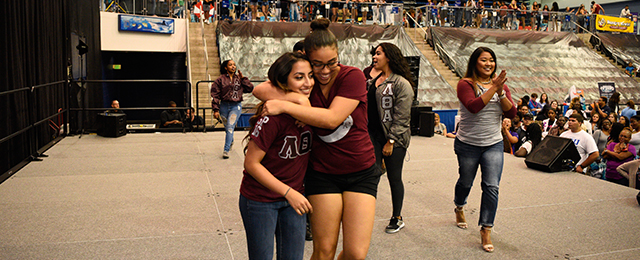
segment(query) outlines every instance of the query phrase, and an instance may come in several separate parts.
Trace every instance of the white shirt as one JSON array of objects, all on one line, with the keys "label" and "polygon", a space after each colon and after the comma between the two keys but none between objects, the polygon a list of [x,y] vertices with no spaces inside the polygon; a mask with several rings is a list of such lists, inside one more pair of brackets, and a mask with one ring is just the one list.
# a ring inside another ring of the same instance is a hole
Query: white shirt
[{"label": "white shirt", "polygon": [[629,9],[622,9],[620,15],[620,17],[625,18],[628,16],[632,15],[631,14]]},{"label": "white shirt", "polygon": [[594,152],[598,152],[598,148],[596,143],[592,136],[582,130],[576,133],[569,130],[562,133],[560,137],[572,139],[580,155],[581,159],[576,165],[581,165],[588,157],[588,156]]}]

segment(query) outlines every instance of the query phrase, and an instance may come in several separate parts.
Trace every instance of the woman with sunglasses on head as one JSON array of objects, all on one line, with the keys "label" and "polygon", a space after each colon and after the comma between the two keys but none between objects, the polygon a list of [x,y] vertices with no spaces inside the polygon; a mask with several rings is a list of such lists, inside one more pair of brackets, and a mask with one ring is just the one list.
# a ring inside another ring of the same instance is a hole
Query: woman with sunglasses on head
[{"label": "woman with sunglasses on head", "polygon": [[365,259],[369,249],[374,222],[377,187],[381,173],[375,165],[374,149],[368,134],[367,123],[367,94],[364,74],[357,68],[339,64],[337,39],[328,29],[330,21],[321,17],[311,23],[312,31],[304,40],[306,54],[312,64],[315,81],[315,85],[309,98],[312,107],[300,105],[302,99],[296,95],[287,94],[274,88],[268,82],[260,84],[254,91],[254,95],[262,100],[266,100],[264,114],[271,115],[286,113],[306,124],[314,127],[314,136],[309,168],[306,175],[305,191],[314,210],[310,217],[313,236],[313,254],[311,259],[334,259],[341,227],[342,227],[343,249],[339,254],[338,259]]},{"label": "woman with sunglasses on head", "polygon": [[[304,195],[303,183],[308,163],[312,140],[312,131],[310,126],[298,127],[295,119],[288,115],[260,116],[263,109],[263,103],[258,105],[256,114],[249,120],[251,127],[245,140],[249,140],[245,149],[244,172],[240,192],[239,206],[246,234],[249,259],[273,259],[274,235],[276,239],[277,259],[303,259],[306,227],[306,214],[312,212],[312,206]],[[284,54],[273,63],[268,72],[268,77],[281,91],[298,93],[304,96],[308,96],[314,84],[313,74],[310,64],[302,54],[296,52]]]},{"label": "woman with sunglasses on head", "polygon": [[411,82],[412,78],[408,63],[398,47],[390,43],[381,43],[376,48],[373,57],[373,64],[375,69],[381,72],[371,82],[368,87],[368,127],[370,136],[373,143],[376,157],[376,165],[381,166],[384,159],[390,186],[393,210],[389,224],[384,230],[388,233],[396,233],[405,226],[401,214],[404,196],[404,186],[402,180],[402,172],[403,164],[411,136],[410,128],[411,108],[414,95]]},{"label": "woman with sunglasses on head", "polygon": [[460,102],[460,120],[458,132],[454,144],[454,150],[458,158],[459,172],[459,177],[455,187],[455,193],[454,202],[456,206],[455,211],[457,226],[466,230],[467,225],[463,209],[466,203],[479,166],[481,166],[482,190],[482,196],[479,223],[483,250],[487,252],[494,252],[494,247],[491,241],[491,231],[493,226],[498,204],[498,190],[503,168],[504,157],[501,130],[502,117],[513,118],[516,114],[516,109],[511,97],[510,89],[504,84],[507,80],[505,70],[496,76],[497,61],[495,53],[491,49],[484,47],[479,47],[472,54],[469,60],[465,77],[459,81],[457,88],[458,98]]}]

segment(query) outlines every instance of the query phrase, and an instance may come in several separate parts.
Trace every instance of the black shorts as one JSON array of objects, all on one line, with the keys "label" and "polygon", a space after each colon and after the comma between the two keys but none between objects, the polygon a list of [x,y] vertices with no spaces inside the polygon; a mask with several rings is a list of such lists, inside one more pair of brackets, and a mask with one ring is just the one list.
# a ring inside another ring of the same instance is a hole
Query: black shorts
[{"label": "black shorts", "polygon": [[305,193],[307,196],[321,194],[342,193],[346,191],[369,194],[376,198],[377,194],[377,189],[381,174],[379,167],[375,164],[367,169],[357,172],[346,174],[328,174],[315,171],[310,168],[307,171],[305,179]]}]

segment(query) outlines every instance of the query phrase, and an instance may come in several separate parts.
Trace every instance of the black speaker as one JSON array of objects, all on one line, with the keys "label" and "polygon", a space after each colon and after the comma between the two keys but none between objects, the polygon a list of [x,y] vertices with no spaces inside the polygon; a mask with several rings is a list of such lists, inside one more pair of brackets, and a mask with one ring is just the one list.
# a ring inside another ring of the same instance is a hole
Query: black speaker
[{"label": "black speaker", "polygon": [[530,168],[548,172],[556,172],[570,169],[574,165],[581,159],[580,155],[575,145],[571,139],[552,136],[548,135],[532,150],[525,160],[526,165]]},{"label": "black speaker", "polygon": [[122,113],[99,113],[97,120],[98,125],[97,134],[104,137],[119,137],[125,135],[127,131],[126,128],[126,114]]},{"label": "black speaker", "polygon": [[432,111],[432,107],[426,106],[412,106],[411,109],[411,119],[410,123],[411,131],[411,135],[415,135],[419,134],[420,124],[420,114],[421,112]]},{"label": "black speaker", "polygon": [[428,111],[424,112],[420,112],[420,123],[419,134],[420,136],[433,137],[434,135],[434,130],[435,116],[434,112]]}]

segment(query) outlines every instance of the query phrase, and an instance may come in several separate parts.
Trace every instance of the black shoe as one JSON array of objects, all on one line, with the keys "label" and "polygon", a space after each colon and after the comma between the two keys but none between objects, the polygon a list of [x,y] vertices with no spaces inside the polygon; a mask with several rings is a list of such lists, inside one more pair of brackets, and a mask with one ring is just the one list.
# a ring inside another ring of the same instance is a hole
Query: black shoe
[{"label": "black shoe", "polygon": [[388,226],[386,227],[385,232],[391,234],[396,233],[402,229],[405,225],[403,221],[401,216],[396,216],[398,217],[393,217],[391,218]]},{"label": "black shoe", "polygon": [[313,240],[313,236],[310,228],[310,226],[307,222],[306,228],[306,232],[305,239],[307,241],[311,241]]}]

